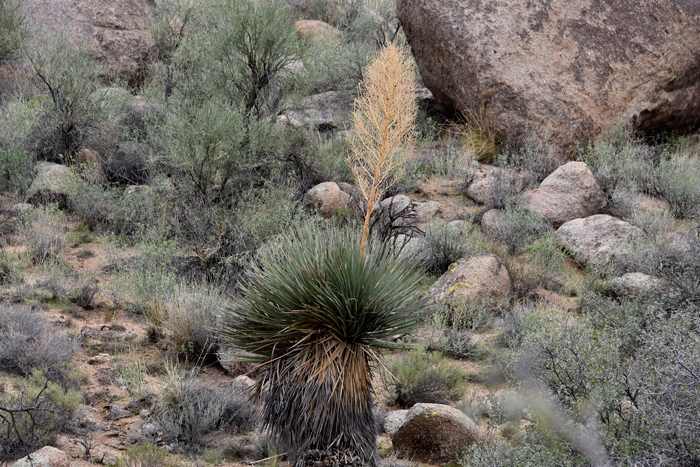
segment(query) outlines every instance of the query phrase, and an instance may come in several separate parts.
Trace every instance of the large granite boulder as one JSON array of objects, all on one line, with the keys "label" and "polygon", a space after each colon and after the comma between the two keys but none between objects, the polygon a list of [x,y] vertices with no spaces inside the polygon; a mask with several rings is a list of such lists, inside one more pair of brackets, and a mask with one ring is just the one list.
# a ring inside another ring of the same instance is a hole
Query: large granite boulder
[{"label": "large granite boulder", "polygon": [[700,125],[700,63],[697,53],[700,48],[700,2],[687,0],[546,0],[513,2],[509,0],[397,0],[397,12],[425,84],[441,104],[459,109],[466,115],[486,115],[484,120],[493,124],[501,137],[544,126],[550,128],[565,149],[575,142],[590,140],[612,124],[625,121],[644,131],[693,129]]},{"label": "large granite boulder", "polygon": [[98,51],[103,62],[121,79],[125,80],[130,86],[139,86],[145,77],[143,66],[148,57],[153,45],[148,27],[148,22],[155,9],[155,2],[151,0],[114,0],[107,2],[96,0],[36,0],[24,3],[29,18],[38,23],[42,30],[57,33],[65,30],[70,40],[75,44],[83,42]]},{"label": "large granite boulder", "polygon": [[555,237],[574,258],[587,267],[596,267],[618,262],[624,262],[628,257],[630,247],[636,239],[640,238],[643,234],[642,230],[624,221],[609,215],[601,214],[584,218],[580,218],[564,223],[555,233]]},{"label": "large granite boulder", "polygon": [[501,307],[509,301],[513,293],[512,283],[509,274],[497,256],[490,254],[483,254],[461,259],[449,267],[448,271],[443,274],[428,291],[429,296],[438,303],[449,305],[453,304],[457,305],[464,302],[479,303],[485,306]]},{"label": "large granite boulder", "polygon": [[400,455],[425,463],[442,465],[459,459],[463,452],[467,450],[472,443],[480,441],[481,435],[473,421],[462,412],[448,405],[418,403],[406,415],[405,421],[394,435],[392,441],[395,451]]},{"label": "large granite boulder", "polygon": [[569,162],[556,170],[541,182],[539,188],[525,192],[520,197],[523,207],[539,214],[548,221],[557,227],[570,220],[586,217],[603,212],[607,206],[607,197],[597,183],[588,165],[582,162]]}]

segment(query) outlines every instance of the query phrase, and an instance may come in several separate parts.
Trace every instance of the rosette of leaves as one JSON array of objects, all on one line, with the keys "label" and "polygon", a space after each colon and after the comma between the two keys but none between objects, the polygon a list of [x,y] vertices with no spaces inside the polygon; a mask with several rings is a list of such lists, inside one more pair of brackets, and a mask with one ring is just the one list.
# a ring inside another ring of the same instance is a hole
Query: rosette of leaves
[{"label": "rosette of leaves", "polygon": [[328,458],[333,465],[377,465],[376,432],[372,407],[372,372],[380,351],[396,347],[391,339],[412,330],[419,321],[423,307],[419,295],[420,273],[410,264],[401,259],[391,249],[369,240],[363,256],[360,235],[348,230],[317,230],[307,227],[295,231],[261,256],[239,300],[228,310],[223,333],[235,347],[256,355],[249,360],[260,363],[263,376],[257,384],[257,394],[264,397],[263,427],[298,467],[306,465],[313,458]]}]

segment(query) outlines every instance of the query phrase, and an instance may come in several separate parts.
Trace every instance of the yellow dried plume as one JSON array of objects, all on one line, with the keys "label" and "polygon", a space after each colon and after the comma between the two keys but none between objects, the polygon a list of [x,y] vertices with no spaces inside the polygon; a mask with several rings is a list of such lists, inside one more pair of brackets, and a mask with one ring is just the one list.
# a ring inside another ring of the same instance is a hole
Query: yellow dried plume
[{"label": "yellow dried plume", "polygon": [[413,145],[414,125],[417,109],[415,98],[415,86],[412,68],[407,51],[389,42],[374,62],[367,69],[361,95],[356,101],[352,116],[353,130],[350,140],[351,151],[350,162],[356,181],[366,205],[366,211],[361,249],[363,254],[365,246],[370,217],[374,204],[399,176],[400,171]]}]

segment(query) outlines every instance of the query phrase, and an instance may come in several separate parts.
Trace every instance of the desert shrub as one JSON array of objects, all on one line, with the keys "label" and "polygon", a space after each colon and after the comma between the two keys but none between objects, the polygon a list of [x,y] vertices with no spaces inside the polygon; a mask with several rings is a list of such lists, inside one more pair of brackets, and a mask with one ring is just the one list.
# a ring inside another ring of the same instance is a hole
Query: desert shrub
[{"label": "desert shrub", "polygon": [[656,158],[655,151],[636,136],[630,126],[616,126],[603,134],[594,142],[590,143],[583,157],[591,168],[598,184],[607,196],[612,212],[622,214],[627,214],[631,211],[633,195],[644,194],[654,194],[658,188],[654,176],[654,162]]},{"label": "desert shrub", "polygon": [[499,314],[508,307],[508,301],[498,301],[489,297],[485,297],[481,299],[455,299],[448,303],[440,304],[435,311],[434,315],[438,316],[446,325],[452,329],[459,331],[482,331],[491,327]]},{"label": "desert shrub", "polygon": [[386,370],[381,373],[382,384],[387,392],[390,403],[395,404],[403,408],[409,408],[418,403],[442,403],[459,400],[466,392],[466,380],[460,366],[444,358],[440,352],[425,352],[420,350],[405,353],[386,359],[384,363]]},{"label": "desert shrub", "polygon": [[93,301],[98,293],[99,293],[100,289],[97,285],[88,282],[78,286],[73,295],[71,299],[75,304],[82,308],[87,309],[91,309],[93,305]]},{"label": "desert shrub", "polygon": [[20,50],[29,33],[27,19],[22,7],[22,2],[18,0],[2,0],[0,3],[0,64],[3,62],[16,56]]},{"label": "desert shrub", "polygon": [[0,457],[4,459],[14,456],[26,455],[52,442],[55,436],[69,424],[74,416],[80,403],[80,395],[76,390],[67,389],[47,378],[42,369],[36,369],[23,378],[17,377],[10,381],[13,391],[0,391]]},{"label": "desert shrub", "polygon": [[247,432],[256,426],[259,420],[259,411],[250,399],[250,395],[242,392],[208,385],[199,379],[191,372],[179,373],[171,367],[165,388],[161,392],[155,407],[155,416],[167,435],[187,445],[189,449],[196,450],[202,446],[204,436],[217,431],[225,431],[238,434]]},{"label": "desert shrub", "polygon": [[114,192],[111,201],[112,206],[106,214],[105,227],[108,231],[120,235],[133,235],[135,241],[140,240],[143,236],[147,236],[148,230],[163,224],[165,219],[171,212],[173,208],[172,197],[166,187],[149,186],[126,187],[120,197]]},{"label": "desert shrub", "polygon": [[502,211],[502,218],[495,227],[494,236],[508,245],[513,252],[531,244],[544,235],[553,231],[550,225],[542,216],[535,212],[522,208],[516,203],[508,203]]},{"label": "desert shrub", "polygon": [[672,155],[668,158],[663,158],[660,162],[658,168],[658,177],[659,189],[663,196],[669,203],[674,214],[679,217],[695,219],[700,219],[700,188],[697,181],[700,176],[700,161],[699,157],[680,153]]},{"label": "desert shrub", "polygon": [[437,351],[448,357],[460,359],[478,359],[482,354],[481,350],[477,348],[472,340],[472,332],[469,330],[459,329],[455,329],[448,325],[444,316],[440,313],[435,313],[428,325],[427,330],[427,350],[432,352]]},{"label": "desert shrub", "polygon": [[446,272],[450,265],[456,262],[461,258],[471,252],[472,246],[469,241],[469,239],[465,239],[459,230],[448,226],[442,226],[430,225],[426,230],[424,237],[419,240],[419,246],[421,254],[421,267],[431,274],[436,275],[441,275]]},{"label": "desert shrub", "polygon": [[217,291],[205,286],[189,286],[181,285],[176,288],[172,297],[166,301],[167,314],[165,325],[170,332],[178,350],[195,361],[206,361],[214,357],[218,349],[218,338],[217,334],[221,315],[224,307],[224,302]]},{"label": "desert shrub", "polygon": [[50,206],[38,208],[22,219],[19,230],[26,243],[31,256],[35,263],[40,264],[57,257],[65,246],[64,221],[62,213],[57,210],[55,206],[49,205]]},{"label": "desert shrub", "polygon": [[46,111],[32,137],[34,150],[38,159],[61,163],[67,160],[72,160],[85,145],[98,134],[97,129],[101,119],[105,93],[99,90],[99,78],[102,72],[100,65],[96,62],[94,53],[84,47],[76,47],[71,44],[66,35],[62,34],[54,40],[48,41],[49,46],[35,47],[28,56],[39,84],[50,95]]},{"label": "desert shrub", "polygon": [[92,231],[100,224],[106,220],[112,208],[115,195],[114,191],[110,187],[104,186],[102,176],[98,168],[90,164],[86,164],[81,166],[78,174],[70,179],[70,183],[66,187],[68,194],[68,204],[71,211],[81,217],[87,224],[89,230]]},{"label": "desert shrub", "polygon": [[41,114],[41,106],[35,101],[26,102],[12,101],[0,108],[0,185],[1,189],[16,191],[18,195],[25,195],[34,177],[33,167],[35,160],[35,155],[27,148],[27,139],[33,127],[37,124]]},{"label": "desert shrub", "polygon": [[40,367],[53,379],[65,374],[67,365],[73,360],[79,346],[78,342],[51,326],[41,314],[23,306],[0,303],[0,366],[3,370],[23,375],[27,375]]},{"label": "desert shrub", "polygon": [[139,443],[128,447],[125,452],[117,459],[116,467],[168,467],[176,465],[170,461],[166,452],[161,448],[155,445],[146,443]]},{"label": "desert shrub", "polygon": [[184,175],[183,183],[191,183],[194,190],[204,197],[213,200],[232,197],[231,190],[235,194],[259,183],[268,175],[272,163],[276,156],[274,144],[277,140],[274,131],[274,121],[268,118],[250,119],[246,116],[244,107],[237,105],[232,105],[223,100],[214,99],[201,103],[195,104],[184,102],[168,114],[161,139],[168,162]]},{"label": "desert shrub", "polygon": [[458,463],[461,467],[553,467],[563,467],[580,465],[581,461],[568,457],[568,452],[558,452],[538,443],[528,442],[521,445],[512,445],[505,441],[500,440],[490,443],[475,443],[467,449],[462,458]]},{"label": "desert shrub", "polygon": [[520,171],[527,179],[527,184],[531,186],[538,184],[561,165],[563,157],[553,139],[553,135],[545,129],[531,131],[523,135],[519,141],[512,142],[504,147],[502,154],[497,157],[498,166],[513,168]]}]

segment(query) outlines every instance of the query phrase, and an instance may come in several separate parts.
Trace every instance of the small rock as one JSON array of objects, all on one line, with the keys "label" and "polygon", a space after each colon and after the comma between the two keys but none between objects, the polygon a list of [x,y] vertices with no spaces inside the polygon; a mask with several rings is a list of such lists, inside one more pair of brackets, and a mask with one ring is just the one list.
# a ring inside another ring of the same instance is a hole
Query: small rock
[{"label": "small rock", "polygon": [[68,456],[65,452],[50,446],[46,446],[28,456],[18,460],[11,467],[70,467],[70,464]]},{"label": "small rock", "polygon": [[403,424],[409,411],[407,410],[397,410],[388,413],[385,417],[384,429],[388,436],[393,436],[399,429]]},{"label": "small rock", "polygon": [[145,419],[149,418],[151,416],[151,412],[147,409],[142,409],[139,413],[140,418]]},{"label": "small rock", "polygon": [[414,208],[416,215],[416,222],[421,223],[426,223],[432,219],[440,209],[440,203],[433,201],[426,202],[422,202],[414,203]]},{"label": "small rock", "polygon": [[91,365],[108,363],[111,361],[111,357],[109,354],[105,353],[101,353],[89,358],[88,358],[87,362]]},{"label": "small rock", "polygon": [[96,454],[96,455],[92,457],[93,460],[98,463],[102,463],[103,460],[105,456],[105,453],[101,451]]},{"label": "small rock", "polygon": [[606,214],[599,214],[584,218],[575,219],[565,223],[555,232],[555,236],[558,240],[573,257],[588,267],[595,267],[626,260],[629,248],[635,240],[643,235],[642,230],[626,222]]},{"label": "small rock", "polygon": [[484,231],[492,236],[501,230],[503,225],[503,212],[498,209],[491,209],[483,214],[481,221],[481,226]]},{"label": "small rock", "polygon": [[110,453],[106,453],[102,461],[103,464],[109,466],[115,466],[117,463],[117,459],[116,455]]},{"label": "small rock", "polygon": [[473,443],[479,441],[482,436],[472,420],[462,412],[448,405],[419,403],[413,406],[406,415],[405,421],[396,432],[392,440],[394,448],[400,455],[408,457],[416,461],[442,465],[458,459]]},{"label": "small rock", "polygon": [[28,190],[26,198],[27,202],[36,205],[55,203],[62,209],[67,207],[69,194],[76,180],[75,174],[66,166],[47,162],[41,162],[36,165],[35,170],[36,176]]},{"label": "small rock", "polygon": [[311,188],[307,193],[309,204],[316,208],[323,217],[329,218],[335,215],[339,215],[344,211],[348,210],[352,198],[346,193],[341,190],[335,182],[325,182]]},{"label": "small rock", "polygon": [[340,91],[329,91],[299,100],[299,109],[295,111],[289,111],[287,114],[289,118],[294,119],[319,131],[323,132],[333,130],[341,126],[343,121],[348,121],[351,112],[354,100],[354,92]]},{"label": "small rock", "polygon": [[18,216],[30,212],[34,209],[34,205],[27,203],[16,203],[9,208],[9,213],[14,216]]},{"label": "small rock", "polygon": [[499,198],[508,195],[515,195],[526,188],[529,180],[527,174],[516,172],[512,170],[489,166],[485,166],[485,172],[478,175],[474,181],[467,187],[467,197],[478,203],[493,206]]},{"label": "small rock", "polygon": [[146,423],[142,426],[141,430],[142,434],[147,437],[153,437],[157,436],[160,429],[160,428],[157,424],[153,423]]},{"label": "small rock", "polygon": [[643,294],[662,285],[662,281],[655,277],[638,272],[632,272],[611,280],[603,286],[606,293],[618,296],[631,296]]},{"label": "small rock", "polygon": [[240,357],[251,356],[254,354],[225,345],[221,345],[216,355],[219,363],[226,372],[231,376],[235,377],[253,371],[256,365],[252,363],[245,361]]},{"label": "small rock", "polygon": [[242,392],[246,392],[250,390],[254,387],[256,383],[249,377],[244,375],[240,375],[233,380],[231,384],[231,388]]},{"label": "small rock", "polygon": [[525,192],[520,197],[524,208],[540,214],[556,228],[567,222],[574,219],[588,217],[603,212],[607,206],[607,198],[597,183],[588,165],[582,162],[569,162],[556,170],[541,183],[539,188]]},{"label": "small rock", "polygon": [[109,412],[107,419],[112,420],[118,420],[124,418],[132,417],[132,413],[124,408],[124,407],[118,404],[112,404],[108,406]]},{"label": "small rock", "polygon": [[477,303],[494,308],[498,308],[507,304],[513,293],[511,280],[507,271],[497,256],[489,254],[484,254],[461,259],[457,262],[451,265],[447,272],[437,280],[433,286],[429,289],[428,293],[435,301],[449,305],[457,305],[465,301]]}]

